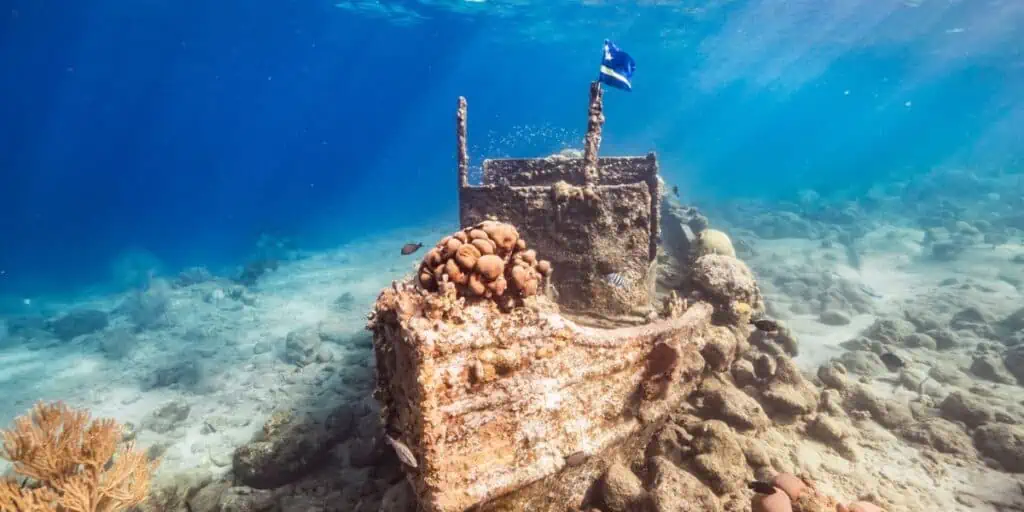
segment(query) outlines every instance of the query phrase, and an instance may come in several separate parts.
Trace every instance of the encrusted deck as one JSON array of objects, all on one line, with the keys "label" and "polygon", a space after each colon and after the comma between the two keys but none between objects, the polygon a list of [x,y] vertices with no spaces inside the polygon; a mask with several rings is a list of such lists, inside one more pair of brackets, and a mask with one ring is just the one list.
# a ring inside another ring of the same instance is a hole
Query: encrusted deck
[{"label": "encrusted deck", "polygon": [[706,365],[700,353],[709,335],[712,306],[703,303],[692,306],[681,315],[647,325],[610,330],[593,329],[577,325],[544,306],[545,298],[537,298],[533,308],[518,308],[509,313],[500,312],[492,301],[482,300],[463,309],[447,322],[409,313],[418,309],[424,299],[412,286],[404,285],[385,291],[378,301],[373,328],[378,368],[379,397],[384,405],[386,429],[414,452],[419,464],[410,474],[422,507],[435,512],[458,511],[517,489],[578,463],[635,433],[679,404],[693,389]]}]

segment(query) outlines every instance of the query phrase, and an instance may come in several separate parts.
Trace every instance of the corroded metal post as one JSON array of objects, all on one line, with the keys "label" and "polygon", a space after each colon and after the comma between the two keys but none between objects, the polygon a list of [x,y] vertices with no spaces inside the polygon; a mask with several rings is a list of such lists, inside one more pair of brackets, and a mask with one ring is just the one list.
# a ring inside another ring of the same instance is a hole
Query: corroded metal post
[{"label": "corroded metal post", "polygon": [[602,89],[599,81],[591,82],[588,115],[588,126],[585,138],[584,157],[584,182],[586,186],[591,187],[597,186],[599,180],[598,165],[598,153],[601,141],[601,132],[604,121],[602,99]]},{"label": "corroded metal post", "polygon": [[468,185],[468,161],[467,138],[467,104],[466,97],[458,97],[457,122],[457,151],[458,173],[458,186],[460,191]]}]

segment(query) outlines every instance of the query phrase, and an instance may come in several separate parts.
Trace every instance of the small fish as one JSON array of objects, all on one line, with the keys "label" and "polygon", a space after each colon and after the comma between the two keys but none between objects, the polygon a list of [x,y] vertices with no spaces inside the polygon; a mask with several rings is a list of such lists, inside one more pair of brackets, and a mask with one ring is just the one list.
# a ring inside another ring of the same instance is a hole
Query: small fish
[{"label": "small fish", "polygon": [[628,284],[626,277],[621,274],[617,273],[609,273],[604,276],[604,281],[610,285],[619,288],[625,288]]},{"label": "small fish", "polygon": [[772,483],[764,481],[752,481],[748,483],[748,488],[759,494],[768,495],[774,494],[778,490]]},{"label": "small fish", "polygon": [[779,330],[779,326],[776,321],[768,319],[762,318],[763,319],[754,320],[751,322],[758,330],[766,332],[775,332]]},{"label": "small fish", "polygon": [[390,445],[395,450],[396,454],[402,463],[416,469],[418,466],[417,460],[411,450],[403,443],[395,439],[388,435],[385,435],[384,438],[386,443]]},{"label": "small fish", "polygon": [[672,192],[674,196],[678,198],[679,196],[679,191],[678,186],[673,186],[672,188]]},{"label": "small fish", "polygon": [[421,243],[406,243],[401,249],[401,255],[409,255],[415,252],[420,249],[424,245]]},{"label": "small fish", "polygon": [[891,372],[895,372],[902,368],[906,365],[904,361],[898,356],[890,352],[881,355],[880,358],[885,366]]},{"label": "small fish", "polygon": [[878,299],[883,296],[877,293],[866,285],[864,284],[860,284],[859,289],[868,295],[872,297]]}]

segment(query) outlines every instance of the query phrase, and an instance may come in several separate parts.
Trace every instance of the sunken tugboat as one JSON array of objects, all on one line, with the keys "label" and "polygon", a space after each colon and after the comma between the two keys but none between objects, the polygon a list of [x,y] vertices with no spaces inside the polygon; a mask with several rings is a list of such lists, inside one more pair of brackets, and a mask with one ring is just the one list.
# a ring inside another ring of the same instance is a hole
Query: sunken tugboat
[{"label": "sunken tugboat", "polygon": [[746,339],[751,316],[764,307],[750,271],[738,260],[712,254],[691,263],[687,271],[702,288],[698,301],[655,291],[662,191],[656,156],[597,158],[603,117],[600,84],[591,84],[584,157],[485,160],[481,185],[469,185],[466,146],[466,100],[459,98],[457,121],[460,228],[427,251],[413,276],[380,292],[368,324],[374,338],[377,390],[386,442],[398,453],[421,510],[441,512],[469,510],[562,510],[587,504],[587,490],[617,454],[641,451],[664,420],[703,380],[729,368]]}]

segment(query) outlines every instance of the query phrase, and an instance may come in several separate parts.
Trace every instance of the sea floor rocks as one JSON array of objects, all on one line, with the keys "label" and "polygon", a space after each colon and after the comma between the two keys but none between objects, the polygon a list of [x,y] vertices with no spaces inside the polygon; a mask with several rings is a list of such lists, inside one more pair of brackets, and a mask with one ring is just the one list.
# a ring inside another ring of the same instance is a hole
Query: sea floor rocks
[{"label": "sea floor rocks", "polygon": [[1024,428],[1019,425],[1013,425],[996,423],[982,426],[975,430],[974,435],[975,445],[982,454],[996,461],[1007,471],[1018,473],[1024,473]]},{"label": "sea floor rocks", "polygon": [[648,462],[649,466],[650,480],[648,486],[651,496],[651,501],[655,512],[717,512],[722,510],[721,504],[717,496],[694,475],[678,467],[670,461],[662,457],[655,457]]},{"label": "sea floor rocks", "polygon": [[606,471],[601,481],[601,495],[604,507],[607,512],[628,512],[640,508],[646,498],[646,492],[639,477],[628,468],[621,464],[613,463]]},{"label": "sea floor rocks", "polygon": [[260,489],[276,488],[293,481],[314,468],[330,455],[329,448],[348,435],[352,428],[352,413],[344,406],[322,420],[309,414],[298,419],[289,413],[275,415],[266,423],[260,436],[255,440],[236,449],[233,460],[234,472],[239,481],[249,486]]}]

